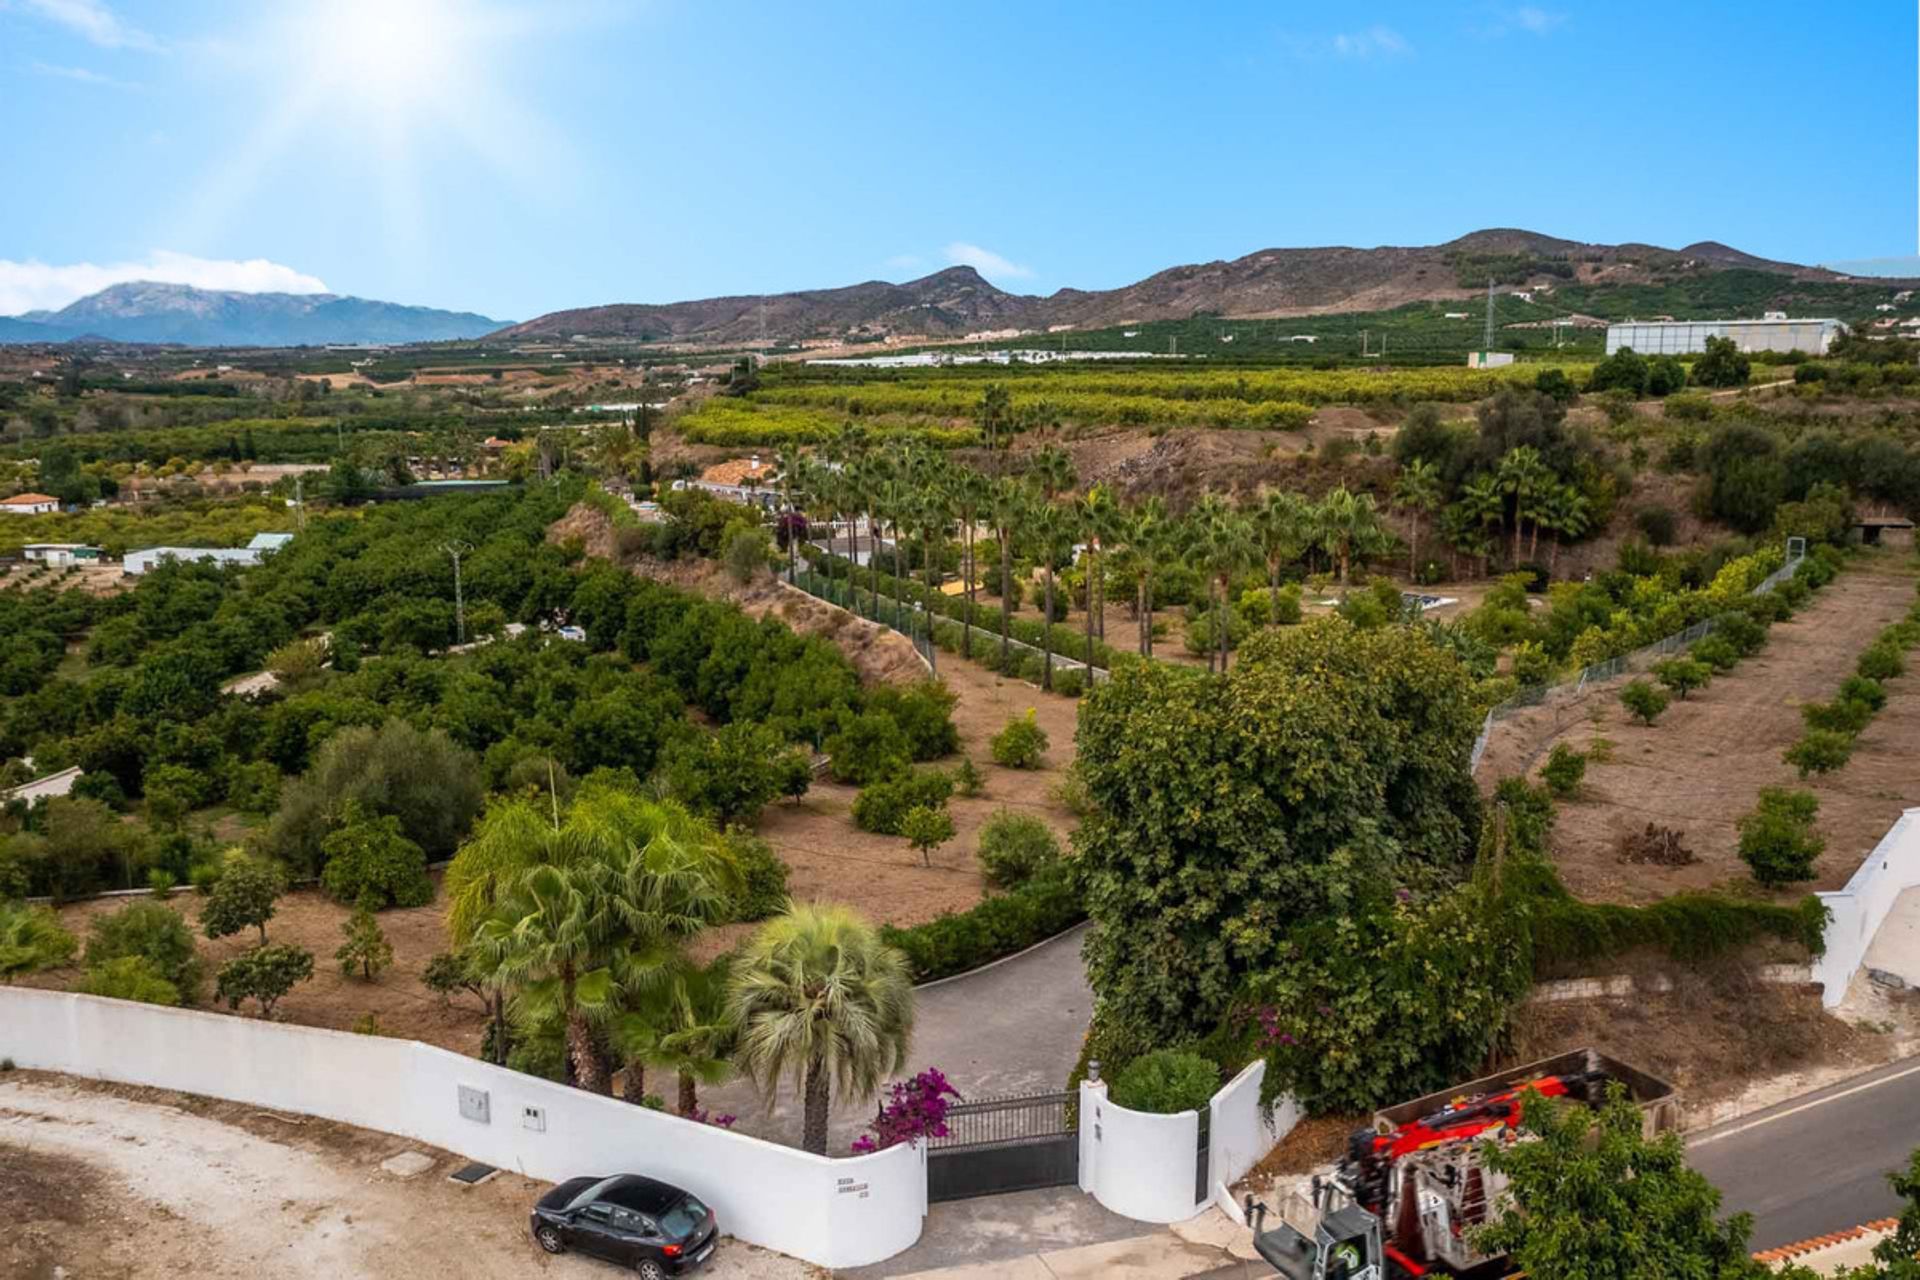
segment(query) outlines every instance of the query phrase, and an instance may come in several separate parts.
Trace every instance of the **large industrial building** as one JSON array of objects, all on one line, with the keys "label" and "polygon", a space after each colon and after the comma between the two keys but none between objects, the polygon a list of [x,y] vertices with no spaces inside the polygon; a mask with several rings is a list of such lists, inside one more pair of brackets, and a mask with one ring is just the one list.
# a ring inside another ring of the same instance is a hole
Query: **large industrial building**
[{"label": "large industrial building", "polygon": [[1608,325],[1606,351],[1610,355],[1626,346],[1643,355],[1679,355],[1705,352],[1707,338],[1732,338],[1742,352],[1795,351],[1824,356],[1836,338],[1845,331],[1845,325],[1836,319],[1790,319],[1781,314],[1771,314],[1765,319],[1751,320],[1623,322]]}]

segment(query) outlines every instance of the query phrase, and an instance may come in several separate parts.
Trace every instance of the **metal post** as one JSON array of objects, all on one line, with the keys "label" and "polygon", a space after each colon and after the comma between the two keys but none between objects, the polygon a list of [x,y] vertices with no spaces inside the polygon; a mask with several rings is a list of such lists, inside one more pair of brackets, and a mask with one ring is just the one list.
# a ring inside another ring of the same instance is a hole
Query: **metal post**
[{"label": "metal post", "polygon": [[472,545],[458,540],[453,540],[443,545],[443,550],[452,557],[456,600],[456,643],[462,645],[466,644],[466,636],[464,622],[464,603],[460,559],[463,554],[472,550]]}]

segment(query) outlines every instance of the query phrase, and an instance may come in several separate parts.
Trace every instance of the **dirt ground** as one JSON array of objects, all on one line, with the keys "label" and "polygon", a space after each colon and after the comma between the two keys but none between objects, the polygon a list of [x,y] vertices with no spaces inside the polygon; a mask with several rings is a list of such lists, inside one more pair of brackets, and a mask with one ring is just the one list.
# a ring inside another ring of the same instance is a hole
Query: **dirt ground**
[{"label": "dirt ground", "polygon": [[[368,1277],[385,1280],[520,1276],[589,1277],[612,1274],[609,1265],[577,1256],[547,1257],[527,1238],[527,1208],[549,1185],[505,1172],[470,1189],[447,1181],[465,1159],[385,1134],[188,1095],[100,1083],[36,1072],[0,1074],[0,1203],[6,1204],[7,1228],[0,1232],[0,1274],[27,1280],[61,1277]],[[765,1280],[824,1275],[801,1261],[726,1239],[702,1276]],[[419,1151],[435,1160],[430,1170],[405,1180],[380,1170],[380,1162],[404,1151]]]},{"label": "dirt ground", "polygon": [[[1828,699],[1881,628],[1903,616],[1914,598],[1914,572],[1908,559],[1882,554],[1860,557],[1795,618],[1772,628],[1766,649],[1683,701],[1675,701],[1651,728],[1634,722],[1617,701],[1618,681],[1596,689],[1579,702],[1529,710],[1498,725],[1480,774],[1484,783],[1538,765],[1557,741],[1587,751],[1596,737],[1611,743],[1609,760],[1590,760],[1580,795],[1561,803],[1553,852],[1567,886],[1584,900],[1646,903],[1682,890],[1750,882],[1737,853],[1737,820],[1751,809],[1762,786],[1808,786],[1822,801],[1817,826],[1828,842],[1812,886],[1795,886],[1787,896],[1842,886],[1905,806],[1920,802],[1920,779],[1912,775],[1911,759],[1920,735],[1920,674],[1888,681],[1889,703],[1862,734],[1846,767],[1803,784],[1780,754],[1802,732],[1801,703]],[[1680,868],[1618,862],[1615,844],[1624,833],[1642,831],[1649,822],[1678,830],[1698,862]]]}]

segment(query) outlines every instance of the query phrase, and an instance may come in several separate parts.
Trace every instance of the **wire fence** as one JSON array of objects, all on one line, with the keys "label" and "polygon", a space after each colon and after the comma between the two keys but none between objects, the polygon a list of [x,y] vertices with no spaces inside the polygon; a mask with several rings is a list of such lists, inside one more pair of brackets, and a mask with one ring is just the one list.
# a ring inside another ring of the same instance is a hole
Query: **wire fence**
[{"label": "wire fence", "polygon": [[[998,632],[977,622],[971,627],[973,654],[964,651],[968,629],[959,621],[939,615],[930,616],[921,604],[824,576],[817,571],[803,568],[783,571],[782,578],[797,589],[877,623],[909,639],[930,668],[937,668],[936,648],[946,648],[953,656],[980,659],[983,638],[989,645],[992,657],[997,657],[1002,640]],[[1080,672],[1091,683],[1110,678],[1109,670],[1008,636],[1005,641],[1007,648],[1045,669],[1050,666],[1053,673]]]},{"label": "wire fence", "polygon": [[[1625,675],[1641,672],[1712,633],[1716,625],[1713,619],[1704,620],[1646,646],[1586,667],[1558,681],[1526,688],[1489,710],[1469,755],[1469,772],[1476,772],[1488,747],[1495,724],[1527,709],[1553,704],[1565,711],[1580,701],[1591,687]],[[1804,557],[1804,551],[1791,552],[1785,563],[1752,588],[1750,595],[1765,595],[1794,574]],[[1566,725],[1557,715],[1551,730],[1555,735]]]}]

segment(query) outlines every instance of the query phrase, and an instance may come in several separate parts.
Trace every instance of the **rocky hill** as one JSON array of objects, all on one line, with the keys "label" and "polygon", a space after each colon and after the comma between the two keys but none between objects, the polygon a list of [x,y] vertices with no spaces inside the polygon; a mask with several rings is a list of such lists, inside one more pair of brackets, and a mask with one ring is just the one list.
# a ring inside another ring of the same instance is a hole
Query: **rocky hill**
[{"label": "rocky hill", "polygon": [[56,310],[0,319],[0,342],[58,342],[82,335],[123,342],[216,346],[284,346],[338,343],[414,343],[477,337],[500,328],[500,322],[483,316],[330,294],[249,293],[207,290],[171,283],[130,282],[117,284]]},{"label": "rocky hill", "polygon": [[1488,229],[1440,245],[1411,247],[1267,249],[1229,261],[1172,267],[1128,286],[1102,291],[1063,289],[1045,297],[1005,293],[968,267],[956,267],[900,285],[874,281],[844,288],[661,304],[618,304],[555,312],[504,330],[512,338],[619,337],[638,340],[727,342],[891,334],[950,337],[1003,328],[1039,329],[1063,323],[1085,328],[1187,318],[1197,313],[1252,318],[1385,309],[1416,301],[1466,299],[1484,290],[1488,277],[1509,288],[1532,284],[1655,285],[1737,269],[1770,273],[1795,281],[1838,282],[1848,278],[1823,269],[1763,259],[1712,241],[1675,250],[1642,244],[1588,244],[1517,229]]}]

